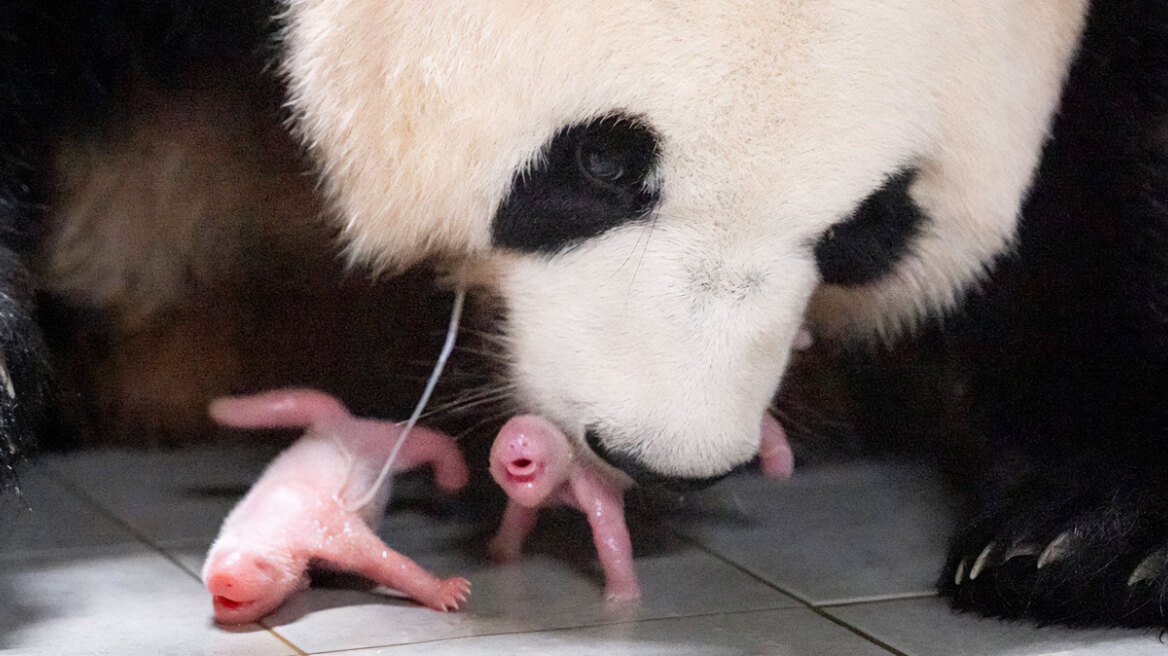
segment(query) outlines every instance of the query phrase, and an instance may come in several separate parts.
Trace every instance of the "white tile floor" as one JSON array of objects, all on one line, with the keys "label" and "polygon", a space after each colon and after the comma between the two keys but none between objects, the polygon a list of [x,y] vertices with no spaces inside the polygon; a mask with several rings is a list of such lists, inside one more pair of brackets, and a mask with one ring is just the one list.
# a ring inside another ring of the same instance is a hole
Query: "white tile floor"
[{"label": "white tile floor", "polygon": [[0,654],[60,656],[91,654],[142,656],[213,654],[271,656],[337,653],[353,656],[416,654],[744,655],[821,656],[873,655],[1080,656],[1168,654],[1155,632],[1042,629],[952,614],[930,591],[948,527],[943,500],[927,469],[896,463],[864,463],[800,471],[795,480],[781,485],[747,474],[683,499],[668,509],[668,527],[634,527],[645,599],[638,605],[606,607],[583,525],[574,518],[544,530],[525,559],[514,566],[494,566],[481,561],[482,532],[456,507],[441,518],[416,510],[393,512],[382,530],[387,542],[439,573],[467,575],[475,586],[470,604],[457,614],[440,614],[397,599],[357,589],[313,588],[258,625],[227,631],[210,622],[210,600],[195,575],[220,520],[272,451],[211,448],[149,455],[104,451],[47,459],[24,473],[27,510],[8,499],[0,519]]}]

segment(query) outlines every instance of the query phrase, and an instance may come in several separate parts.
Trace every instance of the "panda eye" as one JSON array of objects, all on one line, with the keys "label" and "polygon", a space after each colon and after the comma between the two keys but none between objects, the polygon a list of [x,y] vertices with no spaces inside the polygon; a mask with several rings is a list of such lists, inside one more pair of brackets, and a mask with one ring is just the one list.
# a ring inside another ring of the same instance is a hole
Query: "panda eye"
[{"label": "panda eye", "polygon": [[629,223],[648,220],[660,194],[659,186],[650,179],[658,158],[658,136],[642,119],[618,113],[563,127],[544,147],[540,156],[515,174],[510,191],[497,210],[492,229],[493,244],[500,247],[535,253],[556,253],[609,230]]},{"label": "panda eye", "polygon": [[577,151],[577,162],[579,167],[589,178],[602,183],[613,184],[619,182],[626,174],[626,166],[617,152],[606,151],[602,148],[597,149],[586,144],[582,144]]},{"label": "panda eye", "polygon": [[614,118],[605,118],[569,130],[565,135],[569,143],[574,143],[575,167],[586,181],[608,188],[631,188],[643,184],[656,157],[656,139],[648,129],[636,122]]}]

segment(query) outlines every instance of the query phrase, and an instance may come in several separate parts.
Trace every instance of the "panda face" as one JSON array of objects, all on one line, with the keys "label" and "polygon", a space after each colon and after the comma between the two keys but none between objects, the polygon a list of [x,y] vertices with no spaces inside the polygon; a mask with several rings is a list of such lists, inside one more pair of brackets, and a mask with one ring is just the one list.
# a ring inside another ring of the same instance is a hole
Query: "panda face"
[{"label": "panda face", "polygon": [[285,67],[299,132],[319,163],[354,259],[392,268],[431,254],[463,260],[505,303],[508,357],[520,404],[549,418],[610,462],[638,476],[701,479],[721,475],[757,453],[761,416],[777,388],[795,336],[806,321],[822,334],[895,333],[925,312],[946,308],[1008,242],[1081,26],[1085,2],[890,0],[859,5],[845,0],[771,0],[544,2],[517,0],[427,2],[288,0]]}]

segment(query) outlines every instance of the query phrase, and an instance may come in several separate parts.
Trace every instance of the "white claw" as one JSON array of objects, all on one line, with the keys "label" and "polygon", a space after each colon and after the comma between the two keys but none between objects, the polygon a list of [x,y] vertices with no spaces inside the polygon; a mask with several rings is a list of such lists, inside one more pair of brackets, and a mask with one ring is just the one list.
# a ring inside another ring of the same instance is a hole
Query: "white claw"
[{"label": "white claw", "polygon": [[959,586],[963,583],[965,575],[966,561],[965,559],[962,559],[957,566],[954,578],[954,584]]},{"label": "white claw", "polygon": [[1017,557],[1024,556],[1038,556],[1041,550],[1040,545],[1032,543],[1023,543],[1013,546],[1003,557],[1003,563]]},{"label": "white claw", "polygon": [[1147,580],[1153,579],[1161,573],[1168,562],[1168,552],[1162,549],[1160,549],[1148,556],[1139,563],[1130,576],[1127,582],[1128,587]]},{"label": "white claw", "polygon": [[10,399],[16,399],[16,392],[14,383],[8,370],[6,361],[2,355],[0,355],[0,383],[2,383]]},{"label": "white claw", "polygon": [[1044,549],[1037,562],[1037,568],[1040,569],[1067,556],[1070,551],[1068,545],[1071,536],[1070,531],[1066,531],[1058,536]]},{"label": "white claw", "polygon": [[996,546],[996,543],[991,541],[982,551],[979,555],[970,571],[969,576],[970,581],[976,580],[988,563],[989,557]]}]

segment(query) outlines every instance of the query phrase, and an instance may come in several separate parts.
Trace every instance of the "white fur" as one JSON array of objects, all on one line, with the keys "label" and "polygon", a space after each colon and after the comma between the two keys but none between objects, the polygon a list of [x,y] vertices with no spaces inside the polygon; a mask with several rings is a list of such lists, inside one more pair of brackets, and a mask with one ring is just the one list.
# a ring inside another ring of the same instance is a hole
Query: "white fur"
[{"label": "white fur", "polygon": [[[1082,22],[1085,0],[801,0],[632,1],[452,0],[421,3],[383,0],[288,0],[286,71],[301,134],[321,166],[328,191],[344,223],[353,257],[385,268],[434,254],[485,260],[510,311],[508,330],[520,400],[580,436],[586,427],[599,429],[605,444],[663,473],[694,476],[719,474],[757,451],[759,420],[775,389],[806,311],[819,333],[895,332],[926,312],[947,308],[1009,242]],[[515,175],[561,127],[616,111],[642,118],[660,137],[661,201],[650,226],[626,225],[551,258],[491,252],[490,224]],[[912,195],[934,220],[891,275],[858,289],[821,286],[810,246],[828,226],[848,215],[890,173],[904,166],[920,167]]]}]

